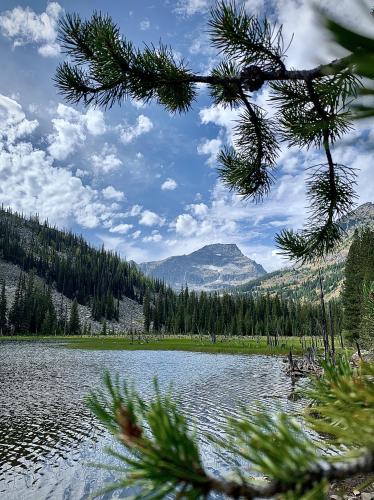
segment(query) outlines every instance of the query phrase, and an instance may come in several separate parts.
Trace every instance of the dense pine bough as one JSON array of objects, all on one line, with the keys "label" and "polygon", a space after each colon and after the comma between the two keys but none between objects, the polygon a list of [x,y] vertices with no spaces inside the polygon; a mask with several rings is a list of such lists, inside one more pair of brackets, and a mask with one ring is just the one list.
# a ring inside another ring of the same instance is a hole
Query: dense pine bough
[{"label": "dense pine bough", "polygon": [[[307,410],[303,423],[284,413],[275,415],[262,409],[257,412],[243,408],[239,418],[233,417],[228,419],[224,428],[225,438],[206,436],[224,452],[223,457],[228,460],[233,472],[230,479],[213,476],[204,467],[196,434],[170,393],[162,394],[156,383],[154,400],[145,401],[131,386],[105,375],[106,391],[93,393],[88,400],[89,405],[98,418],[124,447],[123,452],[109,451],[122,465],[106,467],[122,477],[105,491],[130,488],[135,499],[160,499],[165,498],[204,499],[211,493],[220,493],[228,497],[250,499],[275,497],[290,500],[321,500],[326,498],[326,492],[330,481],[374,470],[374,365],[362,363],[358,369],[353,369],[344,357],[332,363],[324,363],[324,377],[313,379],[307,393],[314,405]],[[324,440],[316,442],[308,431],[307,427],[326,436]],[[257,471],[267,481],[255,481],[251,475]],[[333,454],[326,452],[332,445],[339,453]]]},{"label": "dense pine bough", "polygon": [[[264,18],[259,19],[247,13],[244,6],[239,6],[233,1],[218,1],[212,10],[208,26],[211,43],[223,60],[207,75],[196,75],[183,60],[177,60],[172,49],[162,44],[158,46],[148,45],[141,49],[121,35],[119,28],[109,16],[97,12],[88,20],[82,20],[78,14],[67,14],[60,23],[59,41],[68,59],[57,68],[55,79],[58,88],[68,101],[107,108],[131,98],[145,102],[156,101],[170,112],[188,112],[196,98],[199,84],[207,85],[214,104],[238,109],[238,120],[234,130],[234,145],[223,149],[218,156],[219,174],[225,184],[245,198],[259,200],[268,194],[274,181],[280,141],[301,148],[315,148],[323,152],[324,160],[310,168],[307,183],[307,192],[310,203],[310,216],[304,229],[298,233],[285,229],[276,238],[277,244],[288,257],[303,261],[319,258],[330,252],[341,239],[342,231],[337,220],[351,209],[355,196],[355,173],[351,168],[334,160],[333,147],[351,128],[351,106],[361,88],[360,76],[373,79],[372,65],[374,50],[374,41],[348,31],[331,21],[329,25],[338,40],[351,54],[344,58],[309,70],[288,69],[286,65],[287,45],[284,41],[283,30]],[[266,86],[270,87],[270,104],[274,107],[275,115],[272,119],[254,101],[255,94]]]}]

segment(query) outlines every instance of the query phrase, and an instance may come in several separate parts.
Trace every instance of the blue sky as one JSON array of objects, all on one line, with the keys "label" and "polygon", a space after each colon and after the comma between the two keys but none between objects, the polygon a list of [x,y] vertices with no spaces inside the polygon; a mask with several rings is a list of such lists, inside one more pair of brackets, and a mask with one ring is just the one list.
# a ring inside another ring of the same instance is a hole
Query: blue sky
[{"label": "blue sky", "polygon": [[[215,171],[215,155],[220,147],[232,141],[232,128],[237,112],[212,107],[207,91],[202,87],[191,113],[173,116],[155,104],[144,106],[137,102],[127,102],[108,111],[71,106],[57,93],[52,80],[57,64],[62,58],[56,38],[57,19],[65,12],[78,12],[87,18],[96,10],[108,13],[121,28],[122,33],[136,44],[164,42],[172,46],[176,54],[185,58],[195,72],[206,73],[219,61],[217,55],[211,48],[205,31],[211,0],[144,0],[120,2],[114,0],[77,2],[62,0],[55,2],[2,0],[0,6],[0,59],[2,63],[0,80],[0,202],[26,214],[39,213],[40,218],[82,234],[91,242],[119,252],[125,257],[140,262],[191,252],[208,243],[237,243],[244,253],[263,265],[269,271],[284,265],[274,246],[274,234],[285,226],[300,228],[306,216],[304,184],[304,168],[319,162],[320,152],[291,150],[282,145],[275,186],[269,198],[259,205],[245,202],[222,186]],[[295,35],[286,60],[289,67],[310,67],[340,55],[326,37],[309,0],[246,0],[245,5],[250,12],[261,14],[266,10],[273,19],[284,24],[285,36]],[[369,146],[374,137],[373,123],[365,122],[359,124],[335,154],[336,159],[359,169],[359,202],[374,201],[374,177]],[[356,0],[342,0],[340,12],[350,12],[350,24],[370,30],[370,18],[367,22]],[[266,89],[252,98],[271,113]],[[319,3],[333,12],[334,1],[327,0]]]}]

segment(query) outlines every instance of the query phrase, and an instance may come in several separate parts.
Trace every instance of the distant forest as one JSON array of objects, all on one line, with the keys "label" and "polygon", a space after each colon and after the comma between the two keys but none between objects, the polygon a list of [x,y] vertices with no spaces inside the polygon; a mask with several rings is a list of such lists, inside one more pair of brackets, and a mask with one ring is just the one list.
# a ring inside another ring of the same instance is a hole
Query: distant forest
[{"label": "distant forest", "polygon": [[[118,320],[118,301],[125,296],[143,304],[144,318],[144,331],[169,334],[216,335],[266,335],[270,336],[321,335],[321,308],[318,303],[285,296],[280,293],[262,294],[255,292],[223,294],[190,291],[187,286],[177,293],[161,281],[149,278],[142,274],[135,264],[124,261],[115,253],[96,249],[87,244],[82,237],[51,227],[46,223],[40,224],[37,218],[26,219],[3,208],[0,212],[0,258],[20,266],[21,270],[13,303],[7,300],[4,284],[0,275],[0,329],[1,333],[90,334],[89,326],[80,324],[77,303],[91,307],[92,318],[103,322],[105,331],[105,320]],[[347,260],[343,300],[330,300],[328,325],[338,336],[343,330],[350,340],[359,339],[365,334],[370,337],[372,326],[366,318],[372,317],[365,313],[370,305],[370,292],[374,277],[374,233],[368,229],[356,232]],[[74,301],[68,318],[65,311],[52,302],[52,287]],[[44,287],[37,282],[36,275],[44,278]]]},{"label": "distant forest", "polygon": [[148,278],[140,271],[135,264],[124,261],[115,253],[109,252],[103,249],[98,250],[89,245],[83,238],[66,231],[62,231],[49,226],[47,222],[41,224],[37,217],[27,219],[2,207],[0,211],[0,258],[18,265],[23,271],[28,272],[32,270],[39,276],[45,279],[47,285],[53,285],[58,291],[67,297],[91,308],[93,318],[98,320],[102,318],[111,319],[118,319],[118,301],[123,297],[127,297],[136,301],[142,305],[146,289],[156,293],[163,293],[166,287],[161,281]]}]

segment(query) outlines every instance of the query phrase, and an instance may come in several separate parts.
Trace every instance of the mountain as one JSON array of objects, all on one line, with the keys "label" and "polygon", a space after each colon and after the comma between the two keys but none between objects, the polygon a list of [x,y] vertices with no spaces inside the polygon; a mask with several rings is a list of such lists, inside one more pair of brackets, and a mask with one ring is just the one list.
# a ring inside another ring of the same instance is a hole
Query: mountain
[{"label": "mountain", "polygon": [[262,266],[245,256],[235,244],[212,244],[205,246],[198,250],[186,255],[177,256],[173,256],[160,261],[146,262],[139,265],[139,267],[146,275],[163,280],[173,288],[179,290],[187,284],[189,288],[197,290],[211,291],[239,285],[264,275],[267,273]]},{"label": "mountain", "polygon": [[370,227],[374,229],[374,203],[369,202],[359,206],[349,214],[341,218],[340,223],[345,232],[345,236],[341,244],[334,253],[327,256],[325,260],[315,264],[296,266],[273,272],[235,288],[235,291],[242,292],[271,293],[270,294],[280,293],[284,296],[292,296],[293,298],[306,299],[313,301],[317,301],[319,292],[318,269],[321,269],[323,277],[325,294],[327,299],[333,298],[339,296],[343,286],[345,261],[352,241],[355,230],[364,227]]},{"label": "mountain", "polygon": [[[141,329],[143,324],[142,303],[145,292],[151,293],[165,290],[164,285],[143,275],[135,265],[124,261],[116,254],[92,247],[83,238],[66,231],[62,231],[50,226],[46,223],[40,223],[37,217],[27,218],[0,207],[0,283],[5,282],[7,305],[11,307],[20,288],[25,289],[25,283],[31,283],[30,276],[35,274],[33,292],[36,301],[51,300],[60,325],[68,320],[73,301],[77,300],[82,323],[87,323],[92,332],[100,331],[105,318],[110,330],[122,331],[130,328]],[[48,290],[48,296],[42,297],[42,290]]]}]

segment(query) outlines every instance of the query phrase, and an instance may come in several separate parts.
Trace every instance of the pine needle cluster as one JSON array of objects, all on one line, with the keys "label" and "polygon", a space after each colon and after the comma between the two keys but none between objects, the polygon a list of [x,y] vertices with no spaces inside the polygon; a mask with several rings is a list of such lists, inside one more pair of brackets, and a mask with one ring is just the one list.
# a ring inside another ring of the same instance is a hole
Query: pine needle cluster
[{"label": "pine needle cluster", "polygon": [[[224,451],[223,457],[231,463],[232,471],[230,479],[213,476],[205,470],[200,451],[197,437],[171,393],[162,394],[155,382],[155,397],[148,403],[135,390],[108,375],[105,376],[106,391],[94,393],[89,397],[88,403],[93,412],[123,446],[124,453],[110,451],[124,466],[112,468],[123,476],[110,490],[129,488],[136,492],[134,498],[160,499],[169,497],[191,499],[207,498],[210,493],[218,493],[234,498],[267,498],[274,497],[286,499],[325,499],[328,485],[331,480],[345,478],[360,472],[373,471],[374,464],[374,365],[364,363],[357,369],[353,369],[345,357],[325,364],[323,378],[313,379],[307,395],[313,402],[302,422],[285,413],[274,415],[263,409],[255,412],[249,409],[243,408],[239,417],[228,419],[224,428],[225,438],[207,436],[215,446]],[[326,436],[324,441],[312,439],[311,429]],[[253,480],[253,471],[268,479],[264,481]],[[327,453],[327,446],[334,446],[336,454]]]},{"label": "pine needle cluster", "polygon": [[[351,54],[345,58],[308,70],[287,69],[286,63],[287,45],[284,40],[283,29],[267,19],[250,15],[245,8],[232,1],[219,0],[212,9],[208,27],[211,43],[222,59],[208,75],[199,75],[192,72],[183,60],[177,60],[171,48],[162,44],[145,46],[141,50],[120,34],[120,30],[110,17],[97,12],[87,21],[74,14],[69,14],[61,21],[59,39],[68,60],[58,67],[55,78],[56,85],[69,102],[100,106],[107,108],[131,98],[145,102],[156,101],[170,112],[188,112],[197,96],[197,84],[207,84],[214,104],[238,109],[238,118],[234,133],[234,145],[223,149],[218,155],[219,175],[227,186],[245,198],[258,201],[268,194],[275,179],[275,169],[281,142],[302,149],[312,147],[322,151],[327,160],[311,169],[307,188],[312,211],[304,229],[298,232],[286,230],[277,235],[276,242],[282,252],[293,259],[305,261],[322,257],[331,251],[342,238],[339,218],[351,209],[355,198],[354,184],[355,172],[347,166],[338,164],[333,158],[333,147],[351,128],[352,106],[359,93],[373,96],[371,87],[361,88],[361,77],[373,80],[374,41],[354,33],[329,20],[328,26],[337,39]],[[265,111],[255,104],[256,93],[267,85],[271,88],[270,104],[274,109],[274,116],[270,119]],[[370,116],[370,111],[361,107],[361,116]]]}]

